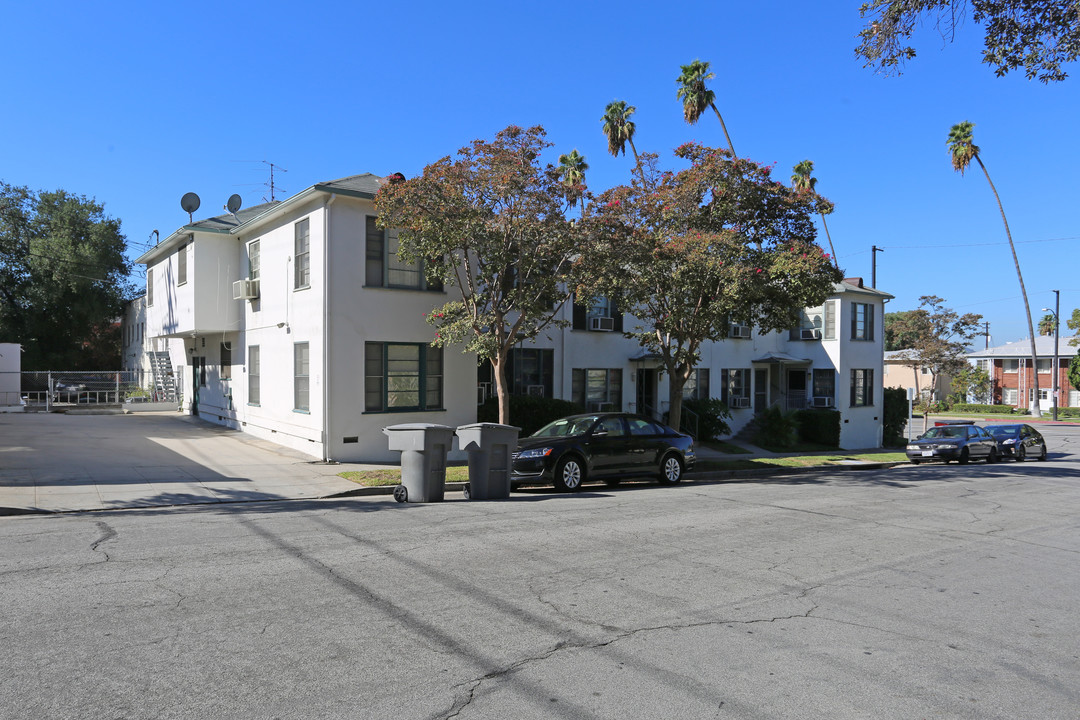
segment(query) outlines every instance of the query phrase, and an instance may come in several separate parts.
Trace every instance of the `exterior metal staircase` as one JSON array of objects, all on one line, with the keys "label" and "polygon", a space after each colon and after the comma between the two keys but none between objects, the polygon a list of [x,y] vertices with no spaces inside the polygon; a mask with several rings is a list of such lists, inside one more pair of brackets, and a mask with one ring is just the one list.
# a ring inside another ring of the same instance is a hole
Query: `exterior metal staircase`
[{"label": "exterior metal staircase", "polygon": [[148,355],[153,379],[153,401],[177,401],[176,385],[171,363],[169,352],[149,351]]}]

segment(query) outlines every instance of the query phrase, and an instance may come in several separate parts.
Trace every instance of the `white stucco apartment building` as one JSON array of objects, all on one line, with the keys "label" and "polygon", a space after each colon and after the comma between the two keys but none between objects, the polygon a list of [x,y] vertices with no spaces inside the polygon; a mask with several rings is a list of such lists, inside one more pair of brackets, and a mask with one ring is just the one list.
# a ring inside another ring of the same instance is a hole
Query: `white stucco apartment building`
[{"label": "white stucco apartment building", "polygon": [[[388,449],[383,426],[426,421],[452,426],[475,422],[478,402],[493,386],[473,354],[429,347],[434,332],[423,316],[448,300],[441,287],[428,287],[422,268],[398,260],[396,232],[377,229],[373,201],[381,178],[367,173],[313,186],[289,198],[182,226],[137,260],[147,266],[145,337],[173,343],[174,372],[181,380],[186,411],[324,459],[389,463],[399,457]],[[842,448],[877,447],[881,442],[883,302],[891,296],[853,281],[837,284],[825,305],[807,312],[802,329],[760,336],[749,328],[733,329],[734,338],[704,347],[699,373],[688,392],[722,397],[734,408],[735,430],[766,405],[834,407],[842,412]],[[555,330],[514,352],[509,380],[514,392],[576,400],[590,408],[634,410],[659,415],[668,407],[666,378],[660,378],[658,362],[617,330],[637,322],[600,303],[593,308],[564,308],[572,327]]]}]

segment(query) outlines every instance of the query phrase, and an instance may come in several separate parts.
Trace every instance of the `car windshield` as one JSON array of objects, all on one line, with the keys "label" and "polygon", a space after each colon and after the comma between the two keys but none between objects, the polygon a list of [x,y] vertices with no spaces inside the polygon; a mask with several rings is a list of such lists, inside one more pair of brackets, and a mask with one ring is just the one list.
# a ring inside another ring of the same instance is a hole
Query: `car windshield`
[{"label": "car windshield", "polygon": [[1007,425],[1003,426],[992,426],[985,428],[995,437],[1009,437],[1015,435],[1019,429],[1019,426]]},{"label": "car windshield", "polygon": [[966,438],[968,435],[967,426],[955,427],[944,426],[942,427],[934,427],[927,430],[923,437],[929,439],[939,439],[948,438],[952,439],[959,438]]},{"label": "car windshield", "polygon": [[598,416],[576,416],[573,417],[556,420],[543,427],[534,433],[533,437],[543,438],[544,437],[566,437],[583,434],[596,422]]}]

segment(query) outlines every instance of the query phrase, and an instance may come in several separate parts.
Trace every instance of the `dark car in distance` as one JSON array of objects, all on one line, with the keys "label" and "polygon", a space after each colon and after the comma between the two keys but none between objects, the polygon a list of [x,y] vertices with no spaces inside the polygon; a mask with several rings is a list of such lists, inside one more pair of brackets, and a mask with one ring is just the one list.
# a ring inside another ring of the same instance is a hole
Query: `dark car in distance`
[{"label": "dark car in distance", "polygon": [[1025,424],[1004,424],[1002,425],[990,425],[986,428],[996,441],[1000,457],[1010,457],[1017,461],[1023,461],[1030,455],[1044,462],[1047,458],[1047,448],[1044,438],[1035,428]]},{"label": "dark car in distance", "polygon": [[906,446],[906,454],[912,464],[936,460],[947,462],[955,460],[964,465],[972,459],[984,459],[989,463],[997,462],[999,453],[997,443],[985,428],[969,424],[948,424],[930,428]]},{"label": "dark car in distance", "polygon": [[576,492],[588,478],[602,479],[612,486],[627,476],[655,476],[664,484],[679,483],[685,471],[692,468],[696,459],[692,437],[645,417],[626,413],[592,413],[570,416],[553,421],[532,435],[519,440],[518,449],[513,455],[511,481],[514,486],[529,483],[552,483],[557,490]]}]

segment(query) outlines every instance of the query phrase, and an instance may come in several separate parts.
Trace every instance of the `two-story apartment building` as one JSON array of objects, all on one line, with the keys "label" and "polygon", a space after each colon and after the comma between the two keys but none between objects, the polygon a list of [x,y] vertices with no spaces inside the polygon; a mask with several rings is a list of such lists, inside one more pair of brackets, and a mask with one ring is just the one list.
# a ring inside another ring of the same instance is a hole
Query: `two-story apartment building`
[{"label": "two-story apartment building", "polygon": [[[431,422],[453,426],[475,422],[477,402],[494,387],[472,353],[430,347],[433,331],[423,315],[447,300],[442,287],[428,285],[422,267],[398,260],[396,232],[377,228],[373,202],[381,178],[368,174],[317,184],[287,199],[184,225],[137,260],[147,265],[146,336],[181,342],[184,406],[189,412],[325,459],[380,462],[396,461],[380,429],[406,422]],[[823,306],[805,311],[802,326],[790,332],[759,335],[751,328],[733,327],[729,340],[708,344],[687,394],[720,397],[734,409],[735,430],[768,405],[779,403],[785,408],[832,407],[842,411],[841,447],[857,448],[881,445],[882,311],[887,295],[853,279],[838,284]],[[589,408],[633,410],[659,416],[669,400],[658,360],[620,332],[638,322],[603,301],[587,308],[569,304],[562,310],[569,325],[514,350],[509,378],[513,392],[574,400]]]},{"label": "two-story apartment building", "polygon": [[1058,407],[1080,407],[1080,392],[1071,387],[1068,377],[1068,367],[1080,348],[1069,344],[1070,338],[1060,338],[1055,353],[1055,340],[1053,336],[1040,336],[1035,339],[1037,362],[1037,367],[1033,368],[1031,360],[1031,343],[1029,339],[967,353],[968,360],[986,370],[991,379],[993,404],[1010,405],[1017,408],[1030,408],[1034,401],[1036,373],[1038,377],[1040,406],[1043,411],[1051,408],[1055,368],[1058,375],[1059,398],[1057,403]]}]

